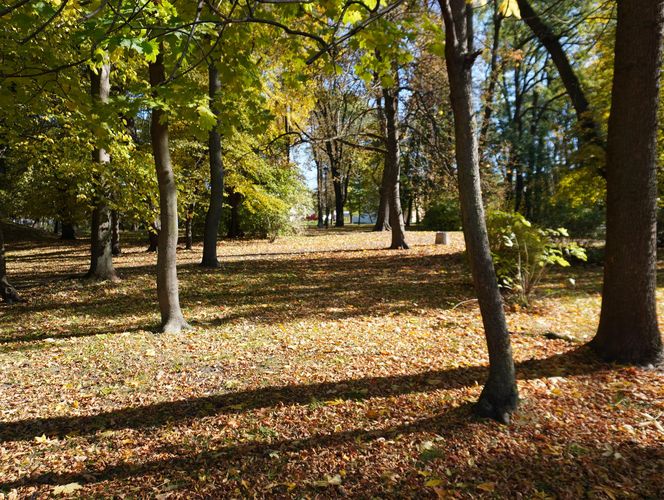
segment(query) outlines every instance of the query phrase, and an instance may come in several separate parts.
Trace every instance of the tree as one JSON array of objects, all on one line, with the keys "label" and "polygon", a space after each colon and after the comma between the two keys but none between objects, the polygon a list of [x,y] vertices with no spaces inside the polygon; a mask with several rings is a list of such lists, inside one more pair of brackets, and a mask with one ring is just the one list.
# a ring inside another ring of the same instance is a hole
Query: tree
[{"label": "tree", "polygon": [[204,245],[201,266],[213,268],[218,267],[217,246],[218,233],[222,215],[224,187],[224,177],[221,141],[221,135],[218,128],[219,112],[215,102],[221,89],[217,66],[215,62],[210,62],[208,69],[209,97],[211,109],[217,122],[209,132],[208,142],[210,171],[210,191],[209,206],[206,215],[204,230]]},{"label": "tree", "polygon": [[16,290],[8,280],[6,266],[6,258],[3,229],[0,223],[0,296],[6,303],[10,304],[20,302],[21,298]]},{"label": "tree", "polygon": [[[171,163],[169,148],[168,119],[167,115],[157,104],[152,111],[150,128],[151,132],[152,147],[159,189],[160,224],[157,265],[157,291],[161,316],[161,330],[165,333],[178,333],[182,330],[189,327],[182,314],[180,306],[176,259],[176,252],[178,240],[178,217],[177,192],[173,170]],[[165,72],[163,42],[154,62],[149,62],[149,78],[152,88],[156,91],[163,85],[166,79]]]},{"label": "tree", "polygon": [[656,299],[657,244],[656,237],[657,185],[657,147],[659,88],[664,22],[664,1],[660,0],[618,1],[612,98],[608,130],[606,176],[607,180],[607,203],[606,246],[601,314],[597,333],[590,345],[603,359],[632,363],[648,363],[654,361],[662,355],[662,341],[658,326]]},{"label": "tree", "polygon": [[472,6],[464,0],[439,0],[446,32],[445,56],[448,70],[450,89],[450,99],[454,115],[458,177],[464,234],[475,288],[483,321],[489,354],[489,375],[480,397],[477,407],[479,415],[493,418],[505,423],[509,422],[511,412],[517,407],[518,399],[514,365],[504,312],[490,251],[480,186],[478,143],[474,125],[472,99],[472,68],[474,60],[479,54],[473,50]]},{"label": "tree", "polygon": [[[92,279],[117,281],[118,277],[113,265],[113,227],[110,209],[102,175],[102,180],[93,181],[99,186],[92,214],[91,229],[91,258],[90,267],[86,277]],[[110,93],[110,77],[111,65],[106,62],[99,67],[90,69],[91,93],[93,104],[93,111],[100,104],[107,103]],[[110,156],[103,147],[97,147],[92,154],[93,160],[102,167],[110,161]]]}]

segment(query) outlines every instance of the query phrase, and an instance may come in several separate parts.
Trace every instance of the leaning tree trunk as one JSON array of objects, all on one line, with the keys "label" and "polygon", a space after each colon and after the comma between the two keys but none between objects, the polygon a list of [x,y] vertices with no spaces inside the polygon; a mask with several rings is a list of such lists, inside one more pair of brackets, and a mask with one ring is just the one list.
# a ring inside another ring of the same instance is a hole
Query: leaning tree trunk
[{"label": "leaning tree trunk", "polygon": [[[99,187],[102,192],[97,195],[97,202],[92,214],[91,229],[91,238],[90,267],[85,278],[99,280],[118,280],[117,274],[113,266],[111,209],[110,209],[104,192],[103,180],[99,180]],[[103,64],[96,73],[90,69],[91,93],[93,107],[97,107],[101,103],[108,102],[110,91],[110,64]],[[98,148],[92,153],[93,161],[102,165],[109,164],[110,156],[104,148]]]},{"label": "leaning tree trunk", "polygon": [[18,293],[8,280],[6,269],[6,257],[3,231],[0,225],[0,296],[6,303],[11,304],[22,301]]},{"label": "leaning tree trunk", "polygon": [[386,126],[386,146],[387,152],[385,156],[384,170],[387,174],[386,186],[388,195],[389,213],[389,221],[391,228],[391,249],[409,249],[405,236],[405,229],[400,197],[400,177],[399,140],[397,126],[398,100],[398,91],[394,89],[383,89],[384,111]]},{"label": "leaning tree trunk", "polygon": [[445,24],[446,38],[445,54],[450,84],[450,97],[455,123],[455,147],[464,234],[470,265],[484,326],[489,355],[489,375],[480,397],[477,407],[479,415],[494,418],[505,423],[509,422],[510,414],[517,406],[518,398],[511,347],[505,319],[502,300],[498,287],[488,241],[480,184],[478,146],[473,117],[472,94],[472,65],[477,53],[473,53],[469,18],[472,14],[472,7],[464,0],[439,0]]},{"label": "leaning tree trunk", "polygon": [[[179,301],[179,288],[177,274],[176,253],[178,237],[177,191],[169,151],[169,141],[168,126],[165,113],[159,106],[152,109],[150,130],[152,147],[158,182],[159,191],[160,217],[159,248],[157,262],[157,291],[161,315],[161,328],[164,333],[178,333],[188,326],[182,314]],[[165,82],[165,71],[163,59],[163,47],[161,47],[155,62],[149,64],[150,85],[156,90]]]},{"label": "leaning tree trunk", "polygon": [[120,241],[120,217],[119,213],[115,209],[111,213],[112,237],[111,239],[112,253],[113,256],[118,256],[122,253]]},{"label": "leaning tree trunk", "polygon": [[618,1],[612,100],[608,129],[607,154],[607,209],[606,242],[602,304],[598,331],[590,345],[605,360],[642,364],[656,361],[662,355],[662,341],[658,326],[656,299],[656,284],[657,138],[658,124],[657,115],[664,20],[664,0]]},{"label": "leaning tree trunk", "polygon": [[563,84],[575,110],[581,129],[581,138],[585,144],[592,144],[604,148],[598,127],[591,113],[589,102],[562,46],[559,37],[554,34],[551,29],[536,13],[528,0],[517,0],[522,18],[530,28],[541,44],[545,47],[557,69]]},{"label": "leaning tree trunk", "polygon": [[215,268],[219,266],[217,251],[217,244],[220,221],[222,217],[224,188],[223,183],[223,163],[221,143],[221,135],[218,129],[219,121],[219,112],[216,101],[221,88],[217,67],[215,63],[211,63],[208,67],[209,91],[209,99],[211,108],[217,120],[216,126],[208,133],[209,160],[210,164],[210,182],[211,186],[209,206],[205,221],[203,254],[201,266],[211,268]]}]

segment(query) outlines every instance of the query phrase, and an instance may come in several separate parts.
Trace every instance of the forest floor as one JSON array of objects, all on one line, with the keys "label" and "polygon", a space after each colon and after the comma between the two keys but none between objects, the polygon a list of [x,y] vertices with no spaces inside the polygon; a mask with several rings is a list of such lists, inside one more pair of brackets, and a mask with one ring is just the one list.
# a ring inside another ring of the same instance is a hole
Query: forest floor
[{"label": "forest floor", "polygon": [[[472,408],[486,375],[487,358],[481,322],[458,233],[450,246],[433,245],[433,232],[409,232],[411,251],[385,251],[390,235],[358,231],[310,232],[303,236],[264,241],[221,242],[222,265],[217,271],[198,268],[201,247],[179,252],[182,305],[194,329],[178,335],[154,334],[158,318],[154,276],[156,256],[133,244],[116,261],[121,283],[94,283],[79,279],[87,269],[88,242],[10,244],[10,276],[28,302],[0,309],[0,498],[63,496],[188,498],[205,497],[357,497],[468,498],[472,497],[575,498],[664,497],[664,373],[658,368],[631,368],[598,363],[583,345],[595,332],[600,302],[601,268],[589,265],[549,273],[532,308],[507,308],[522,403],[510,427],[472,417]],[[568,340],[545,338],[548,331],[569,336]]]}]

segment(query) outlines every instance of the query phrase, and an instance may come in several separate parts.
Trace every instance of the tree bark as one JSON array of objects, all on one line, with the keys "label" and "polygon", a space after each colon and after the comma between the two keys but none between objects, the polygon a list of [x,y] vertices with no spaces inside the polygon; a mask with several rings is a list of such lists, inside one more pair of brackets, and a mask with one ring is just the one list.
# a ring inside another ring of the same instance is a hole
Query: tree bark
[{"label": "tree bark", "polygon": [[[324,207],[323,192],[324,188],[323,183],[323,169],[321,164],[318,159],[314,158],[317,170],[317,228],[321,229],[325,227],[324,214]],[[315,155],[315,146],[312,146],[312,150],[314,151],[314,157]]]},{"label": "tree bark", "polygon": [[159,241],[159,237],[160,229],[159,224],[156,220],[155,222],[153,222],[148,230],[148,237],[149,245],[146,251],[148,253],[154,253],[158,251]]},{"label": "tree bark", "polygon": [[490,125],[493,112],[493,100],[496,86],[498,79],[498,53],[500,41],[500,32],[502,24],[503,16],[498,9],[497,0],[494,1],[493,31],[489,77],[484,104],[484,108],[479,138],[479,146],[482,152],[482,156],[486,157],[486,140]]},{"label": "tree bark", "polygon": [[472,65],[477,54],[472,51],[473,33],[468,30],[468,14],[472,15],[472,7],[464,0],[439,0],[444,21],[446,36],[445,54],[450,86],[450,99],[454,116],[455,134],[455,150],[464,234],[472,275],[484,326],[489,355],[489,375],[478,402],[477,410],[480,415],[493,418],[504,423],[509,422],[511,412],[517,407],[518,399],[513,358],[503,308],[502,300],[498,287],[488,241],[480,184],[478,144],[473,117],[472,94]]},{"label": "tree bark", "polygon": [[641,364],[655,362],[662,354],[662,341],[658,326],[656,302],[656,274],[657,148],[659,85],[664,24],[664,0],[618,1],[612,100],[608,129],[607,154],[607,207],[606,244],[602,304],[598,331],[590,345],[605,360]]},{"label": "tree bark", "polygon": [[[159,189],[160,217],[159,248],[157,262],[157,291],[161,315],[161,330],[165,333],[178,333],[184,328],[189,327],[182,314],[179,299],[179,287],[178,283],[176,253],[178,238],[177,192],[170,156],[168,125],[164,111],[156,106],[152,111],[150,128],[152,148],[155,164]],[[165,72],[163,54],[163,47],[160,47],[159,54],[154,62],[149,64],[149,74],[151,87],[156,90],[165,82]]]},{"label": "tree bark", "polygon": [[8,280],[6,266],[6,256],[3,231],[0,224],[0,296],[7,304],[11,304],[23,301],[22,300],[17,291]]},{"label": "tree bark", "polygon": [[111,213],[112,237],[111,239],[112,253],[113,256],[118,256],[122,253],[120,241],[120,217],[119,213],[115,209]]},{"label": "tree bark", "polygon": [[203,257],[200,266],[211,268],[215,268],[219,266],[217,251],[218,232],[223,210],[224,176],[221,142],[221,135],[218,128],[219,122],[219,111],[215,101],[221,89],[217,66],[213,61],[208,67],[209,91],[209,100],[212,111],[215,115],[217,121],[216,125],[208,134],[209,159],[210,163],[210,182],[211,186],[209,206],[205,219]]},{"label": "tree bark", "polygon": [[397,125],[398,113],[398,91],[394,89],[383,89],[384,110],[386,137],[386,150],[384,170],[387,174],[386,188],[387,188],[389,211],[389,221],[391,228],[391,249],[409,249],[405,236],[405,230],[400,197],[400,163],[399,138]]},{"label": "tree bark", "polygon": [[[113,265],[112,238],[113,229],[110,210],[104,186],[103,175],[97,181],[99,191],[92,215],[91,228],[91,239],[90,266],[85,278],[96,280],[108,280],[117,281],[118,277]],[[103,64],[96,73],[90,69],[91,91],[91,96],[94,108],[100,104],[108,102],[110,91],[110,64]],[[103,148],[96,148],[92,155],[93,161],[101,165],[109,164],[110,160],[108,152]]]},{"label": "tree bark", "polygon": [[384,169],[380,191],[380,198],[376,222],[374,226],[374,231],[389,231],[391,228],[389,222],[389,209],[387,181],[387,176]]}]

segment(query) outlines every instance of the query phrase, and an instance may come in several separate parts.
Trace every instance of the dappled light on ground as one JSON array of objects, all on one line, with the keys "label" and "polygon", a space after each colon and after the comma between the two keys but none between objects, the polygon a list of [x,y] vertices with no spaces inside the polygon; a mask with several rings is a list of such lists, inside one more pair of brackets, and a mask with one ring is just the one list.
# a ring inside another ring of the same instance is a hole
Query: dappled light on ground
[{"label": "dappled light on ground", "polygon": [[[179,253],[182,305],[194,329],[179,335],[155,335],[158,319],[154,279],[155,255],[136,245],[128,246],[116,261],[122,283],[89,283],[80,279],[87,266],[87,244],[52,242],[31,251],[27,246],[10,247],[13,279],[28,303],[0,308],[0,492],[44,496],[67,484],[83,496],[111,495],[176,497],[215,496],[372,496],[441,497],[513,496],[518,490],[528,497],[661,497],[664,450],[662,373],[655,369],[625,368],[598,363],[582,345],[596,328],[601,274],[596,266],[575,267],[552,275],[541,287],[532,309],[507,308],[523,404],[510,427],[472,418],[472,408],[485,377],[487,360],[481,323],[464,254],[462,236],[454,233],[452,246],[433,245],[434,233],[409,232],[410,251],[388,251],[389,235],[356,230],[309,233],[271,243],[260,241],[221,243],[219,270],[199,269],[200,247]],[[547,331],[570,336],[570,340],[546,339]]]}]

